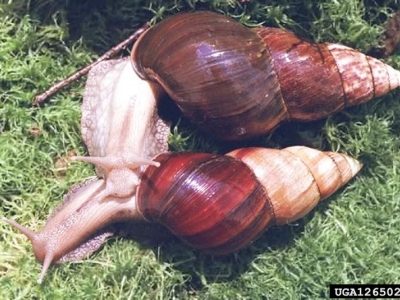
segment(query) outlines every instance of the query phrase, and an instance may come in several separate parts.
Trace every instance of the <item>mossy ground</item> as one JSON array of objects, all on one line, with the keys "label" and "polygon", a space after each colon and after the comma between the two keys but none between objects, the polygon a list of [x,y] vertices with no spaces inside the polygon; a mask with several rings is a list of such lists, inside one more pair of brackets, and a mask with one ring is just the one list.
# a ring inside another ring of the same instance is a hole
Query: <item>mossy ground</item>
[{"label": "mossy ground", "polygon": [[[175,240],[148,247],[131,240],[113,239],[102,250],[85,261],[52,267],[41,286],[35,282],[41,267],[33,257],[31,247],[26,238],[4,223],[0,224],[0,299],[308,299],[327,298],[329,283],[400,283],[400,152],[399,148],[400,110],[400,91],[394,91],[382,99],[346,110],[327,119],[309,124],[290,124],[251,144],[281,147],[294,144],[306,144],[321,149],[338,150],[355,156],[365,164],[359,176],[303,219],[289,225],[271,229],[252,245],[236,254],[222,258],[207,257],[189,249]],[[84,80],[78,82],[51,98],[51,102],[40,108],[30,106],[33,95],[93,60],[140,25],[149,20],[156,22],[162,17],[181,10],[204,9],[223,11],[249,25],[263,24],[284,27],[315,41],[341,42],[365,52],[378,43],[388,17],[398,5],[399,1],[358,1],[354,0],[322,1],[264,1],[239,4],[234,1],[98,1],[0,0],[0,215],[12,218],[33,229],[39,229],[70,186],[94,174],[93,167],[80,163],[68,164],[66,158],[72,153],[86,154],[80,135],[80,103]],[[171,150],[197,150],[221,152],[238,145],[228,145],[213,141],[198,133],[184,120],[172,129]],[[400,55],[395,54],[386,62],[400,69]]]}]

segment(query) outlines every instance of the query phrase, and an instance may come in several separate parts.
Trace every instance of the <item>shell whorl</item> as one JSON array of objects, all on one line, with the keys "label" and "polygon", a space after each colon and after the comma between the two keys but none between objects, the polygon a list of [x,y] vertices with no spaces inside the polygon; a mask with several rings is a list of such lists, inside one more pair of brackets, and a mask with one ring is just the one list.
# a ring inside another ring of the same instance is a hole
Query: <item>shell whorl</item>
[{"label": "shell whorl", "polygon": [[[232,19],[219,14],[208,12],[198,12],[194,13],[179,14],[167,19],[150,29],[136,42],[132,52],[132,61],[135,71],[143,78],[159,82],[176,103],[186,117],[198,124],[203,130],[211,132],[218,132],[222,139],[232,137],[247,138],[255,132],[264,132],[273,128],[286,118],[286,111],[278,88],[279,84],[271,62],[265,49],[264,43],[254,31],[248,29]],[[254,122],[242,122],[250,119]]]},{"label": "shell whorl", "polygon": [[400,72],[388,65],[376,59],[354,50],[354,49],[338,44],[326,44],[326,46],[335,60],[339,72],[341,76],[344,92],[346,98],[347,106],[355,105],[366,102],[375,97],[379,97],[400,86]]},{"label": "shell whorl", "polygon": [[148,167],[142,177],[142,184],[138,187],[137,202],[138,210],[146,220],[161,223],[188,244],[207,253],[221,255],[229,253],[246,246],[248,242],[256,238],[273,220],[273,215],[269,200],[265,202],[265,194],[264,189],[250,168],[237,159],[227,156],[219,156],[201,153],[191,153],[179,154],[168,153],[159,155],[156,159],[162,165],[158,168]]}]

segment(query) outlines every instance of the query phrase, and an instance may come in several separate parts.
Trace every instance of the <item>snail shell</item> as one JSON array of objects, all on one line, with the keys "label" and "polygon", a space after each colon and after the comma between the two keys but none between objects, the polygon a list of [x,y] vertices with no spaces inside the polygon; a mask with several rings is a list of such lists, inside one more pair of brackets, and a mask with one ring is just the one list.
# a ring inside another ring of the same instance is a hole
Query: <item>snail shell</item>
[{"label": "snail shell", "polygon": [[137,196],[137,209],[147,221],[161,223],[188,244],[207,253],[221,255],[236,251],[247,245],[261,234],[270,224],[283,225],[303,217],[321,200],[329,196],[346,183],[361,169],[361,163],[345,155],[332,152],[324,152],[301,146],[294,146],[282,150],[262,148],[244,148],[233,151],[224,156],[201,153],[175,154],[171,153],[161,154],[155,158],[162,165],[158,168],[150,166],[143,173]]},{"label": "snail shell", "polygon": [[323,118],[346,107],[363,103],[375,97],[381,96],[400,85],[400,72],[374,58],[369,57],[351,48],[336,44],[312,44],[299,38],[289,31],[273,28],[264,28],[249,29],[228,17],[213,12],[194,12],[174,15],[148,30],[136,43],[131,54],[134,69],[142,79],[157,81],[174,100],[185,115],[205,131],[211,133],[222,140],[241,140],[254,137],[270,131],[284,121],[309,121]]}]

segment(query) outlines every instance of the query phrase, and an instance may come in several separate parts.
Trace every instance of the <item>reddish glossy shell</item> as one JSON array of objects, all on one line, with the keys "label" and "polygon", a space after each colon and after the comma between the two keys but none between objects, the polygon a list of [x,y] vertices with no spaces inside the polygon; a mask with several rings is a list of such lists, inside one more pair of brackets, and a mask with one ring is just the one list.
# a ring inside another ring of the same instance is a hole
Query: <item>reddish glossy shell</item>
[{"label": "reddish glossy shell", "polygon": [[291,120],[306,121],[313,120],[325,117],[345,107],[346,105],[341,76],[338,71],[335,60],[328,49],[326,44],[312,44],[305,41],[288,31],[275,28],[268,28],[267,27],[254,29],[262,37],[273,60],[274,68],[278,75],[281,90],[289,116]]},{"label": "reddish glossy shell", "polygon": [[137,200],[138,209],[146,220],[161,223],[188,244],[207,253],[220,255],[233,252],[245,246],[261,234],[273,220],[273,212],[268,198],[264,189],[250,168],[240,160],[227,156],[216,156],[211,154],[197,153],[176,154],[168,153],[157,156],[156,161],[162,163],[160,167],[148,167],[142,177],[142,182],[138,189]]},{"label": "reddish glossy shell", "polygon": [[185,115],[203,129],[209,131],[224,139],[237,140],[248,138],[270,130],[287,117],[279,88],[279,83],[263,41],[254,31],[250,30],[232,19],[219,14],[208,12],[196,12],[176,15],[163,21],[149,30],[136,43],[131,55],[134,68],[139,75],[146,79],[152,79],[158,81],[175,101]]},{"label": "reddish glossy shell", "polygon": [[133,67],[142,78],[157,80],[175,101],[185,115],[207,132],[225,140],[241,140],[263,134],[273,129],[284,120],[309,121],[323,118],[345,107],[366,102],[376,96],[381,96],[400,85],[400,72],[377,60],[348,47],[336,44],[314,44],[306,42],[288,31],[274,28],[257,28],[252,30],[223,15],[209,12],[196,12],[176,15],[162,22],[145,33],[135,45],[132,54]]}]

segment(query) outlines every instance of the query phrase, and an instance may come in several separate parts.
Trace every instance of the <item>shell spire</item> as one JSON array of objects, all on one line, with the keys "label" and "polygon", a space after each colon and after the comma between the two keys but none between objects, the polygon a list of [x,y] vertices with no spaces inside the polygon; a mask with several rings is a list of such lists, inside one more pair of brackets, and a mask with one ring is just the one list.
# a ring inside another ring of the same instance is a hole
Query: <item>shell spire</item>
[{"label": "shell spire", "polygon": [[240,159],[248,165],[254,172],[257,177],[264,186],[274,210],[275,222],[278,225],[286,224],[301,218],[309,212],[317,205],[319,201],[324,199],[331,195],[355,176],[363,165],[355,159],[343,154],[332,152],[324,152],[314,149],[302,146],[294,146],[280,150],[276,149],[258,148],[246,148],[235,150],[227,154]]},{"label": "shell spire", "polygon": [[400,72],[397,70],[379,60],[363,54],[351,48],[337,44],[326,44],[327,48],[333,56],[341,78],[346,101],[346,107],[363,103],[375,97],[379,97],[384,95],[390,91],[400,87]]},{"label": "shell spire", "polygon": [[323,118],[344,108],[364,103],[374,98],[379,97],[400,86],[400,72],[388,65],[347,46],[333,43],[327,43],[315,44],[305,41],[291,32],[283,29],[264,27],[253,29],[264,41],[269,56],[273,64],[273,68],[279,79],[279,88],[282,94],[282,98],[287,110],[288,116],[287,120],[298,121],[309,121]]}]

